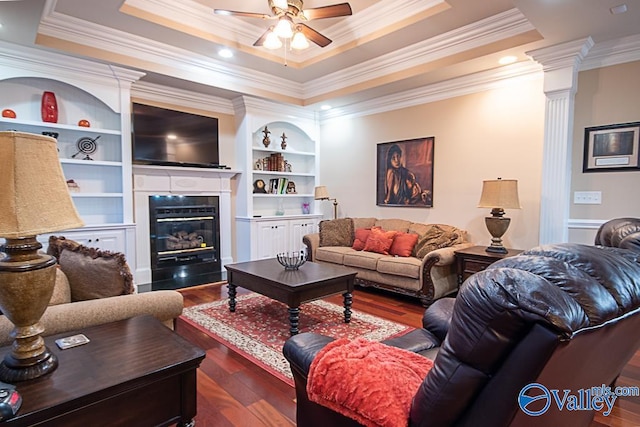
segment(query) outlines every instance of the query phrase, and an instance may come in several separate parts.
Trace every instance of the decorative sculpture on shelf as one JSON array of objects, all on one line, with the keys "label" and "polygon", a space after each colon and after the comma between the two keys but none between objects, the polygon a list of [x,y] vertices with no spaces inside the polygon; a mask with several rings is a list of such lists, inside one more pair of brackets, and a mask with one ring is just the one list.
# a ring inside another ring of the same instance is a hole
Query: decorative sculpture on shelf
[{"label": "decorative sculpture on shelf", "polygon": [[262,131],[264,135],[262,142],[265,147],[267,147],[269,146],[271,141],[270,142],[269,134],[272,133],[268,130],[267,126],[265,126],[263,131]]},{"label": "decorative sculpture on shelf", "polygon": [[282,143],[281,141],[281,146],[282,150],[285,150],[287,145],[286,141],[287,137],[285,133],[283,132],[281,137]]},{"label": "decorative sculpture on shelf", "polygon": [[94,153],[97,149],[96,141],[100,138],[100,134],[95,138],[85,137],[81,137],[76,143],[76,147],[78,151],[70,157],[74,158],[81,153],[85,154],[84,160],[93,160],[89,155]]}]

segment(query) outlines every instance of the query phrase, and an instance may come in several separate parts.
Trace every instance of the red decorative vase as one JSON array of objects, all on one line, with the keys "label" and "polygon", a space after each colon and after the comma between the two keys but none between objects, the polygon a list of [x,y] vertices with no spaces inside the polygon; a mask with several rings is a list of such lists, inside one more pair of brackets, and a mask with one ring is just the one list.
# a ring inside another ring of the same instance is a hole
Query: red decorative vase
[{"label": "red decorative vase", "polygon": [[56,98],[54,92],[45,91],[42,96],[41,111],[42,119],[44,122],[57,123],[58,117],[58,110]]}]

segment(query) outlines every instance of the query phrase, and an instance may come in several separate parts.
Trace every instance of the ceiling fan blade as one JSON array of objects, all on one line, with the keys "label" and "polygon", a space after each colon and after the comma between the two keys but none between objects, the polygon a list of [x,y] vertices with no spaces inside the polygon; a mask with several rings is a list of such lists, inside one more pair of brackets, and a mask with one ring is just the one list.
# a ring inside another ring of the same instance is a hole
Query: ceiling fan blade
[{"label": "ceiling fan blade", "polygon": [[268,34],[272,29],[273,28],[269,28],[254,42],[253,46],[263,46]]},{"label": "ceiling fan blade", "polygon": [[255,18],[268,19],[272,18],[272,16],[266,14],[258,13],[235,11],[220,9],[214,9],[214,14],[229,16],[235,16]]},{"label": "ceiling fan blade", "polygon": [[315,30],[304,24],[300,23],[295,26],[303,33],[306,38],[321,47],[325,47],[333,41]]},{"label": "ceiling fan blade", "polygon": [[352,10],[349,3],[342,3],[338,4],[315,8],[305,9],[301,12],[307,20],[321,19],[328,18],[352,15]]}]

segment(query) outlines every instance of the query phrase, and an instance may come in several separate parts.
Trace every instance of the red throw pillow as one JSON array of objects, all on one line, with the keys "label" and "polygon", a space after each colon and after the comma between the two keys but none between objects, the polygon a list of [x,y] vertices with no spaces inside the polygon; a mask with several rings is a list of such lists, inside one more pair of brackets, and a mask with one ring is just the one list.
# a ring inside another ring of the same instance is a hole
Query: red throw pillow
[{"label": "red throw pillow", "polygon": [[371,228],[360,228],[355,230],[355,236],[354,241],[352,247],[355,250],[361,251],[365,248],[366,241],[371,231]]},{"label": "red throw pillow", "polygon": [[364,251],[366,251],[389,255],[389,250],[393,242],[394,237],[399,232],[395,231],[385,231],[381,229],[375,228],[371,230],[365,244]]},{"label": "red throw pillow", "polygon": [[394,238],[393,242],[389,251],[390,255],[395,255],[403,257],[408,257],[412,255],[413,249],[417,242],[418,238],[418,234],[412,233],[398,233]]}]

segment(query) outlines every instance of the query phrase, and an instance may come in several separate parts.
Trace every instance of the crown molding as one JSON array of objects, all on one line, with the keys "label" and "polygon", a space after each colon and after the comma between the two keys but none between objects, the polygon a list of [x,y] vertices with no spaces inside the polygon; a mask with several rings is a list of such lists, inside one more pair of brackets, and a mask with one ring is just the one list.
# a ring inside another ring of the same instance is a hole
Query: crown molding
[{"label": "crown molding", "polygon": [[176,105],[225,114],[234,115],[234,109],[232,101],[226,99],[185,90],[173,88],[146,82],[136,82],[131,89],[131,97],[157,102],[170,103]]},{"label": "crown molding", "polygon": [[453,79],[447,81],[378,98],[333,109],[320,113],[320,118],[323,122],[335,119],[353,118],[411,107],[456,97],[504,87],[513,83],[528,80],[543,79],[541,66],[531,61],[527,61],[495,69]]},{"label": "crown molding", "polygon": [[446,57],[536,29],[516,8],[505,12],[404,48],[354,66],[347,68],[308,82],[304,86],[304,96],[308,99],[322,96],[323,94],[341,90],[364,82],[381,78],[390,74],[396,73]]},{"label": "crown molding", "polygon": [[614,40],[597,43],[589,52],[581,64],[580,71],[582,71],[609,66],[640,60],[640,35],[635,35]]}]

